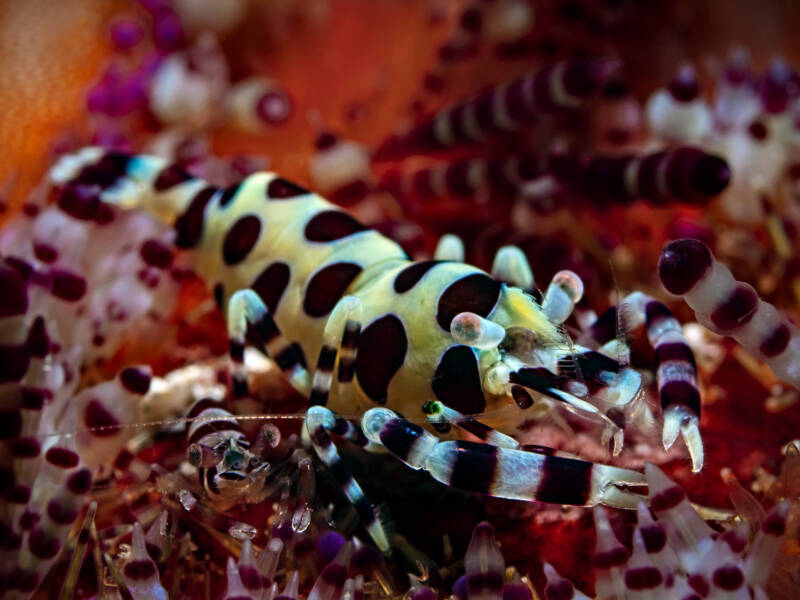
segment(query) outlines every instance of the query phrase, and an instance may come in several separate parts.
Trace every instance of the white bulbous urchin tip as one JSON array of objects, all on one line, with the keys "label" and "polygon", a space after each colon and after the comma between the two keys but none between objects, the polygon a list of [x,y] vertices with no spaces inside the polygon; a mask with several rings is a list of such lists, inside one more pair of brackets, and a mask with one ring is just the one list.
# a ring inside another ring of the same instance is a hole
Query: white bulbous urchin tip
[{"label": "white bulbous urchin tip", "polygon": [[584,286],[580,277],[572,271],[563,270],[556,273],[548,286],[542,301],[542,309],[545,315],[555,324],[560,325],[570,316],[576,303],[582,298],[584,291]]},{"label": "white bulbous urchin tip", "polygon": [[574,304],[579,302],[584,293],[584,285],[582,280],[578,274],[570,270],[561,270],[554,275],[552,280],[553,284],[557,285],[565,291]]},{"label": "white bulbous urchin tip", "polygon": [[434,260],[446,261],[463,262],[465,255],[465,250],[463,241],[457,235],[451,234],[446,234],[441,237],[434,252]]},{"label": "white bulbous urchin tip", "polygon": [[397,414],[387,408],[371,408],[363,414],[362,421],[362,430],[366,437],[372,442],[377,444],[381,444],[380,438],[380,434],[387,423],[397,418]]},{"label": "white bulbous urchin tip", "polygon": [[503,246],[496,252],[491,271],[495,278],[506,282],[510,282],[524,290],[529,290],[533,288],[534,284],[534,276],[526,255],[518,246]]},{"label": "white bulbous urchin tip", "polygon": [[505,329],[500,325],[471,312],[462,312],[455,316],[451,322],[450,333],[456,342],[480,349],[490,349],[498,346],[505,336]]},{"label": "white bulbous urchin tip", "polygon": [[313,429],[318,426],[322,426],[326,429],[331,429],[335,424],[335,415],[331,410],[323,406],[312,406],[307,410],[305,419],[306,425],[309,429]]}]

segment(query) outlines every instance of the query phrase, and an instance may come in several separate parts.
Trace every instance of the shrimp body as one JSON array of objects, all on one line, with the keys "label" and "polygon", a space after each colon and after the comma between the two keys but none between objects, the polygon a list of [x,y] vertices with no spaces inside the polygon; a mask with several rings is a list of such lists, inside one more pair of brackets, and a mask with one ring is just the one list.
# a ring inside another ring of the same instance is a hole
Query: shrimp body
[{"label": "shrimp body", "polygon": [[[558,405],[603,424],[605,437],[614,440],[614,454],[621,450],[624,424],[650,414],[641,396],[641,375],[614,357],[616,310],[603,315],[583,336],[593,348],[573,345],[560,328],[583,293],[581,280],[571,272],[558,273],[538,303],[528,262],[520,250],[509,246],[499,251],[491,275],[462,261],[457,242],[442,240],[433,261],[412,261],[398,244],[365,226],[325,199],[272,173],[255,173],[229,188],[217,188],[162,159],[89,148],[61,160],[51,171],[51,180],[58,186],[76,186],[110,204],[148,211],[175,229],[175,245],[192,251],[195,271],[205,280],[227,318],[234,398],[249,394],[244,359],[246,339],[259,347],[284,371],[294,387],[309,398],[303,437],[338,480],[378,546],[386,552],[392,546],[382,521],[340,459],[329,436],[330,431],[362,445],[381,445],[414,469],[424,469],[445,484],[500,497],[578,505],[605,504],[633,509],[642,497],[623,488],[645,482],[642,473],[588,462],[539,446],[522,446],[513,436],[530,424],[529,408],[537,402]],[[699,469],[703,450],[696,430],[699,406],[693,358],[666,306],[641,294],[631,294],[625,315],[646,326],[656,354],[661,399],[665,414],[664,445],[671,445],[681,432]],[[193,434],[193,458],[203,468],[205,488],[235,499],[259,498],[264,484],[263,456],[252,460],[249,442],[228,425],[226,435]],[[438,438],[430,429],[449,435],[459,431],[486,442]],[[361,429],[338,415],[361,418]]]}]

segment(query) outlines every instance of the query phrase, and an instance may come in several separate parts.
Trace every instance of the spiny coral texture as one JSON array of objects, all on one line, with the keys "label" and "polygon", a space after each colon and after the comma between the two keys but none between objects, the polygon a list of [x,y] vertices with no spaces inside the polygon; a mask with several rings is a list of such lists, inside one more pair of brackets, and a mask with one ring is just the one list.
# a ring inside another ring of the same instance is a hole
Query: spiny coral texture
[{"label": "spiny coral texture", "polygon": [[[646,469],[649,491],[648,503],[641,503],[637,512],[638,521],[633,533],[630,549],[620,542],[613,531],[605,509],[596,506],[594,513],[597,539],[592,563],[595,573],[595,593],[598,600],[627,600],[642,599],[687,600],[705,598],[767,598],[766,591],[786,528],[790,505],[788,501],[779,502],[760,523],[740,523],[721,532],[712,530],[690,504],[684,491],[653,465],[648,464]],[[465,558],[466,576],[456,583],[453,592],[457,598],[487,600],[530,597],[530,591],[513,579],[503,585],[505,564],[488,523],[481,523],[475,530]],[[552,566],[546,563],[543,567],[545,579],[543,594],[545,600],[577,600],[589,598],[556,572]]]},{"label": "spiny coral texture", "polygon": [[[307,565],[309,560],[302,561],[299,548],[294,556],[284,557],[284,542],[279,538],[272,538],[256,557],[251,540],[244,540],[237,560],[228,556],[225,568],[226,587],[221,597],[227,600],[238,599],[273,600],[277,598],[296,599],[300,597],[300,574],[297,570],[285,571],[284,567],[298,560]],[[154,557],[163,565],[169,542],[165,529],[168,514],[164,512],[145,534],[140,524],[136,523],[133,528],[131,545],[119,559],[120,572],[126,589],[135,600],[155,600],[169,597],[161,584],[158,567]],[[318,536],[316,552],[324,566],[310,589],[303,597],[315,600],[359,600],[363,598],[364,574],[359,571],[359,560],[363,569],[363,558],[357,557],[353,566],[354,545],[334,532]]]},{"label": "spiny coral texture", "polygon": [[772,510],[748,545],[748,524],[719,533],[713,531],[691,505],[684,491],[667,478],[656,466],[648,465],[646,469],[649,492],[649,506],[641,505],[638,512],[638,523],[633,535],[631,553],[616,539],[603,509],[595,510],[597,541],[593,562],[596,572],[596,590],[599,598],[729,598],[764,598],[766,585],[785,530],[789,504],[783,501]]},{"label": "spiny coral texture", "polygon": [[[273,600],[277,598],[323,600],[359,600],[364,597],[366,580],[373,595],[377,593],[376,585],[386,574],[379,575],[383,567],[371,548],[364,546],[358,541],[349,541],[334,530],[320,530],[313,538],[305,535],[293,539],[285,536],[286,542],[279,537],[273,537],[256,553],[251,540],[245,539],[235,550],[238,560],[228,555],[222,579],[225,585],[216,591],[225,599]],[[192,581],[181,582],[181,576],[186,566],[176,565],[174,552],[185,556],[190,544],[186,533],[183,543],[176,539],[168,521],[167,512],[163,512],[145,533],[140,523],[133,524],[132,545],[123,547],[116,562],[121,576],[121,583],[136,600],[167,598],[162,579],[173,583],[172,598],[177,592],[191,598],[203,588]],[[204,586],[210,586],[211,573],[206,570]]]}]

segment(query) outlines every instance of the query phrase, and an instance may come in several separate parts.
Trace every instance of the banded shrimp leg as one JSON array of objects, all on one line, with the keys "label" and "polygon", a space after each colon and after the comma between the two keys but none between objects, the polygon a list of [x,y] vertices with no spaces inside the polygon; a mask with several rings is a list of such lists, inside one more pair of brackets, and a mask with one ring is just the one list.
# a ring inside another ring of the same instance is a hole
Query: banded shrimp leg
[{"label": "banded shrimp leg", "polygon": [[581,341],[598,346],[600,352],[609,353],[614,352],[617,344],[617,325],[621,317],[627,331],[632,331],[641,326],[645,327],[648,341],[655,354],[655,366],[659,396],[663,414],[662,444],[667,451],[681,435],[691,456],[693,473],[700,471],[704,461],[703,445],[699,430],[701,400],[695,358],[678,322],[665,304],[640,292],[633,292],[623,299],[619,306],[612,307],[598,317],[584,332]]},{"label": "banded shrimp leg", "polygon": [[[420,426],[408,421],[387,408],[371,408],[362,417],[362,429],[369,440],[382,445],[397,458],[413,469],[423,469],[443,484],[462,490],[502,498],[583,506],[604,505],[632,510],[646,497],[623,488],[629,486],[646,486],[644,475],[632,470],[598,464],[566,456],[538,447],[521,449],[505,445],[495,445],[461,440],[443,441]],[[508,441],[506,437],[481,424],[487,432],[487,439]]]},{"label": "banded shrimp leg", "polygon": [[309,377],[308,373],[291,350],[293,346],[284,338],[260,297],[251,288],[234,292],[229,303],[228,324],[231,341],[231,356],[239,382],[238,393],[247,392],[243,361],[239,358],[243,355],[245,334],[248,324],[252,326],[268,354],[286,374],[293,386],[310,400],[311,405],[306,413],[302,430],[304,443],[313,447],[318,457],[328,468],[353,506],[373,540],[383,553],[391,552],[391,536],[385,523],[387,519],[372,505],[340,456],[330,436],[332,432],[360,446],[366,446],[368,441],[357,427],[324,406],[331,387],[334,368],[339,355],[339,381],[347,385],[352,383],[356,349],[360,330],[361,302],[353,296],[346,296],[338,301],[326,323],[322,345],[313,377]]},{"label": "banded shrimp leg", "polygon": [[371,537],[382,552],[389,553],[392,547],[391,525],[388,514],[375,508],[367,498],[359,484],[341,458],[329,434],[334,433],[361,447],[368,446],[369,441],[358,427],[325,406],[333,381],[335,368],[338,360],[338,371],[336,375],[339,394],[353,382],[361,324],[362,308],[361,301],[356,296],[345,296],[338,301],[326,322],[323,334],[323,340],[313,378],[309,401],[310,406],[306,414],[303,431],[304,437],[314,448],[320,459],[327,466],[355,510]]}]

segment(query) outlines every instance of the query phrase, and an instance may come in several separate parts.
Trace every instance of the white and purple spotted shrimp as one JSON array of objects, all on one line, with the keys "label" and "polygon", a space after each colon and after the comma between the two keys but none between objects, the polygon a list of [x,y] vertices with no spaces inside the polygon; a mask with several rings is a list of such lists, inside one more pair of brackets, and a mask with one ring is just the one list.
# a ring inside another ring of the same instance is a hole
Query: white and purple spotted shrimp
[{"label": "white and purple spotted shrimp", "polygon": [[[554,403],[601,424],[619,453],[624,424],[649,418],[639,374],[617,359],[616,310],[601,316],[580,340],[595,349],[572,345],[561,327],[582,295],[581,280],[572,272],[560,272],[537,303],[530,266],[520,250],[509,247],[499,251],[491,275],[464,263],[458,244],[441,243],[434,260],[413,262],[398,244],[370,229],[319,196],[271,173],[257,173],[226,189],[218,189],[159,158],[87,149],[61,160],[51,171],[52,182],[69,190],[72,198],[147,210],[174,227],[176,246],[193,250],[194,266],[227,314],[234,399],[249,394],[244,361],[245,338],[269,355],[310,403],[303,431],[305,440],[328,465],[380,549],[388,552],[392,543],[380,518],[344,465],[329,437],[332,432],[364,446],[385,448],[414,469],[423,469],[446,485],[499,497],[585,506],[601,504],[632,509],[642,497],[626,488],[645,484],[644,476],[636,471],[588,462],[539,446],[520,446],[513,426],[505,433],[491,429],[492,415],[511,414],[520,426],[534,403]],[[676,322],[664,305],[639,293],[627,299],[629,325],[645,324],[656,351],[660,393],[665,415],[664,444],[668,448],[681,433],[689,448],[695,470],[702,466],[702,445],[697,427],[700,405],[693,358]],[[250,459],[246,441],[235,427],[226,428],[222,447],[202,448],[206,433],[194,435],[195,464],[207,468],[213,460]],[[259,464],[250,469],[223,468],[203,486],[213,488],[225,478],[258,481]],[[487,443],[461,440],[442,441],[415,420],[444,433],[453,425]],[[363,415],[360,429],[339,415]],[[312,376],[305,357],[317,357]]]}]

